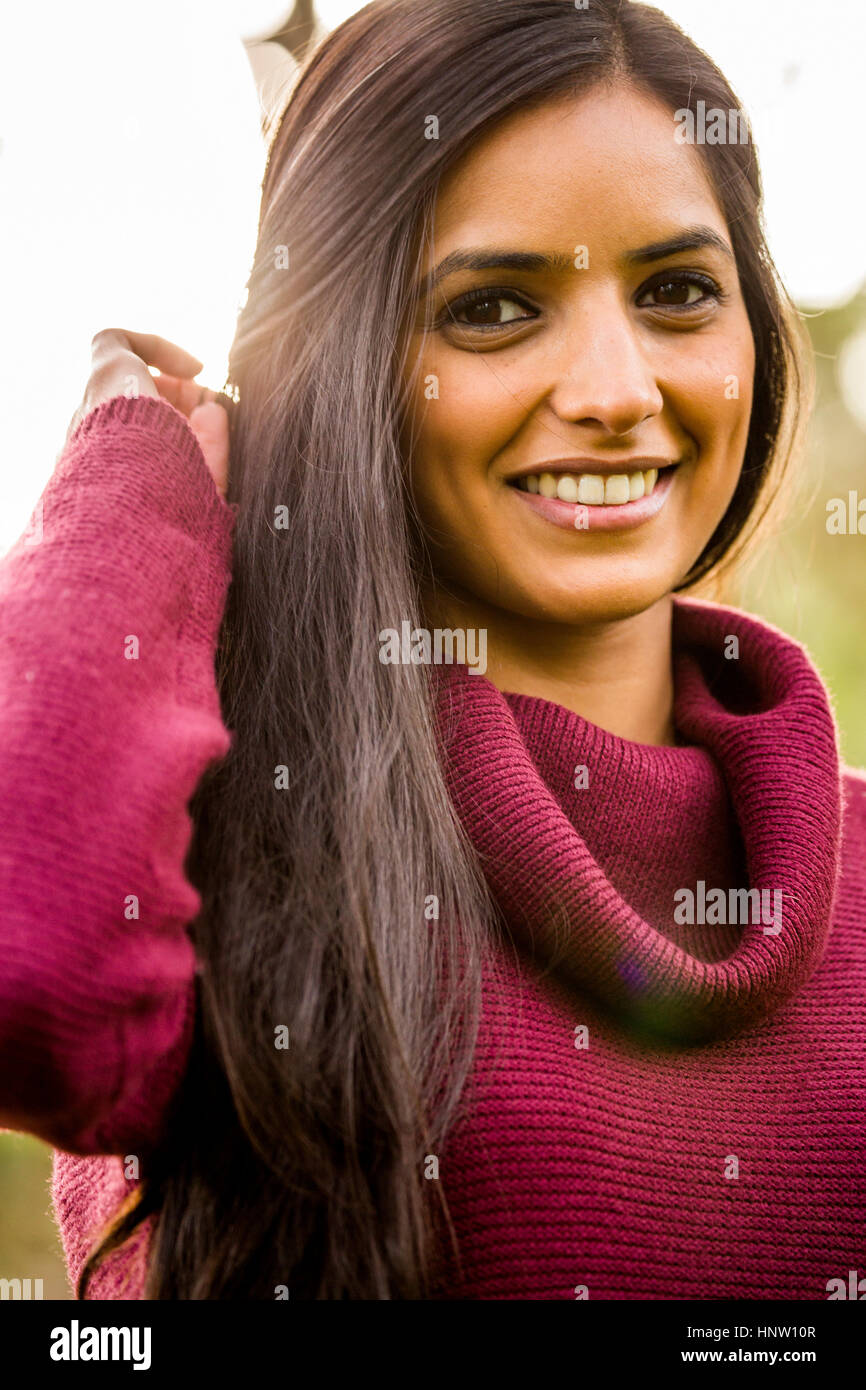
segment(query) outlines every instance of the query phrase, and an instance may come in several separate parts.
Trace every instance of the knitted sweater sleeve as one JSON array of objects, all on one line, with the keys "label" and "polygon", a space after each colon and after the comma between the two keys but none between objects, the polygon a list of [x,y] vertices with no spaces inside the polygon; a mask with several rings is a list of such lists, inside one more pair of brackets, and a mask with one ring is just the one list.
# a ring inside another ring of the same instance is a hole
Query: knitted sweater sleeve
[{"label": "knitted sweater sleeve", "polygon": [[201,901],[183,871],[192,831],[188,802],[206,766],[227,753],[231,738],[221,719],[214,669],[215,647],[229,582],[235,509],[220,498],[186,418],[161,398],[116,396],[87,413],[64,448],[24,535],[0,561],[0,1064],[0,1125],[33,1133],[60,1148],[82,1154],[134,1152],[155,1141],[186,1064],[193,1025],[195,957],[187,928]]}]

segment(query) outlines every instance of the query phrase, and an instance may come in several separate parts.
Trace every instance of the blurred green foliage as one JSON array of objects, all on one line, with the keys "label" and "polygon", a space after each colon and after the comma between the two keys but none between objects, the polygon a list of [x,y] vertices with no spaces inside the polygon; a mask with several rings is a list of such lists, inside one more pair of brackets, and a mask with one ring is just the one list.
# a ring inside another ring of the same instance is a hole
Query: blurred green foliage
[{"label": "blurred green foliage", "polygon": [[[828,686],[838,718],[843,756],[853,766],[866,767],[866,721],[863,717],[863,694],[866,689],[866,535],[829,535],[826,527],[828,500],[855,490],[866,499],[866,432],[846,406],[839,384],[837,366],[840,351],[850,335],[866,331],[866,292],[839,309],[808,315],[808,328],[816,353],[817,395],[805,460],[797,475],[789,480],[790,502],[785,523],[762,542],[753,562],[729,582],[720,598],[766,618],[806,646]],[[28,1136],[0,1133],[0,1277],[43,1278],[45,1298],[70,1298],[57,1232],[50,1210],[50,1148]]]},{"label": "blurred green foliage", "polygon": [[0,1278],[43,1279],[43,1295],[46,1300],[71,1298],[58,1232],[51,1210],[51,1148],[29,1135],[0,1132]]},{"label": "blurred green foliage", "polygon": [[[828,687],[838,721],[842,756],[851,767],[866,768],[866,720],[863,716],[863,698],[866,691],[866,534],[829,534],[827,503],[852,491],[866,504],[866,355],[861,356],[862,378],[856,385],[848,380],[847,400],[840,387],[838,364],[844,345],[866,331],[866,289],[841,308],[819,312],[804,312],[816,359],[816,396],[805,457],[797,473],[784,488],[791,493],[783,525],[768,535],[733,587],[731,602],[774,623],[806,647]],[[857,402],[851,403],[852,389],[857,391]],[[866,506],[862,524],[866,533]]]}]

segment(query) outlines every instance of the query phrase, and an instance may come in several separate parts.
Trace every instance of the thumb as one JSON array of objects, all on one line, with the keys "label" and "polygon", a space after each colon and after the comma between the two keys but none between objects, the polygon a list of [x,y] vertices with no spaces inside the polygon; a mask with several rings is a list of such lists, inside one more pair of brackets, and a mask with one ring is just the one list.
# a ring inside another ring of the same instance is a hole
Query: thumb
[{"label": "thumb", "polygon": [[229,459],[229,430],[227,413],[223,407],[212,401],[208,401],[194,408],[189,415],[189,425],[198,440],[208,468],[224,501],[227,493]]}]

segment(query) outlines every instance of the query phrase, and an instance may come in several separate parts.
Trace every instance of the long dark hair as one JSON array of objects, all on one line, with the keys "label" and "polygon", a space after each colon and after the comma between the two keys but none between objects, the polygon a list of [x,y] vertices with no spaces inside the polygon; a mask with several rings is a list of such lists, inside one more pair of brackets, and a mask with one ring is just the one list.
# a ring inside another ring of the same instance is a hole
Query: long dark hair
[{"label": "long dark hair", "polygon": [[[150,1214],[156,1218],[145,1297],[274,1299],[282,1286],[295,1298],[421,1298],[429,1296],[435,1236],[449,1230],[439,1182],[424,1180],[424,1161],[444,1144],[472,1064],[484,963],[493,969],[497,916],[478,863],[451,805],[439,759],[429,667],[381,665],[376,638],[382,628],[424,622],[419,598],[424,570],[399,442],[407,395],[400,390],[407,313],[439,181],[482,132],[515,109],[604,81],[623,80],[658,97],[673,112],[705,106],[737,111],[739,103],[714,64],[662,12],[623,0],[462,0],[375,0],[326,37],[303,66],[269,148],[254,265],[231,354],[229,380],[234,396],[230,501],[238,502],[233,574],[218,650],[217,677],[232,751],[203,778],[192,803],[194,833],[187,869],[203,900],[191,930],[201,965],[197,1030],[189,1066],[162,1145],[144,1161],[142,1181],[93,1251],[80,1282]],[[790,454],[803,378],[797,320],[777,280],[761,233],[759,168],[749,140],[701,147],[730,230],[755,342],[754,402],[744,467],[729,509],[684,586],[729,557],[775,490],[769,480]],[[425,138],[435,114],[439,138]],[[438,919],[424,912],[435,896]]]}]

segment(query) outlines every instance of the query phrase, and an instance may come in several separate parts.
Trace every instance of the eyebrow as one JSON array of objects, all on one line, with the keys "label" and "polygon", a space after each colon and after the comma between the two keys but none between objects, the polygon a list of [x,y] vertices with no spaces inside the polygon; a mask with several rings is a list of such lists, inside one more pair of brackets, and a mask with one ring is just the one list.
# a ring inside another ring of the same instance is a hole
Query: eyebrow
[{"label": "eyebrow", "polygon": [[[562,254],[547,255],[539,252],[522,252],[491,248],[476,248],[452,252],[420,280],[418,287],[419,298],[431,292],[444,278],[461,270],[511,269],[534,273],[564,272],[574,266],[573,256]],[[735,258],[731,249],[725,240],[708,226],[694,226],[685,229],[678,235],[625,253],[621,259],[626,266],[642,265],[684,252],[705,248],[716,249],[733,262]]]}]

